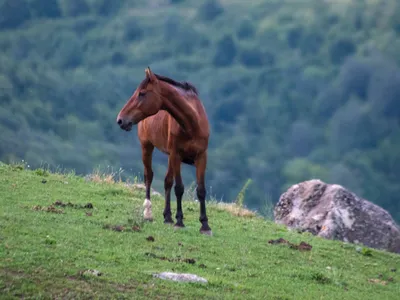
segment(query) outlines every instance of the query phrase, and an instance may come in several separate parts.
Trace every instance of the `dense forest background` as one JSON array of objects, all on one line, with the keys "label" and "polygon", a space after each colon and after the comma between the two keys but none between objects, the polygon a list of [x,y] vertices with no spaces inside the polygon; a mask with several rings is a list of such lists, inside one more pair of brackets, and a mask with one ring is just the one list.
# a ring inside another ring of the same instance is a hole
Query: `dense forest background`
[{"label": "dense forest background", "polygon": [[[271,206],[289,185],[312,178],[341,184],[363,197],[389,210],[399,222],[400,215],[400,0],[349,0],[345,1],[301,0],[254,0],[250,1],[220,0],[0,0],[0,161],[9,162],[23,159],[33,167],[43,164],[73,169],[82,174],[91,172],[94,168],[124,169],[122,176],[129,177],[142,175],[141,153],[135,130],[128,134],[115,124],[116,115],[144,76],[144,68],[149,65],[154,72],[180,80],[188,80],[197,86],[208,113],[212,127],[207,178],[208,194],[228,202],[233,201],[249,177],[252,183],[246,193],[245,204],[269,215]],[[154,164],[155,178],[154,187],[162,191],[167,157],[157,152]],[[194,179],[194,168],[183,166],[187,189]]]}]

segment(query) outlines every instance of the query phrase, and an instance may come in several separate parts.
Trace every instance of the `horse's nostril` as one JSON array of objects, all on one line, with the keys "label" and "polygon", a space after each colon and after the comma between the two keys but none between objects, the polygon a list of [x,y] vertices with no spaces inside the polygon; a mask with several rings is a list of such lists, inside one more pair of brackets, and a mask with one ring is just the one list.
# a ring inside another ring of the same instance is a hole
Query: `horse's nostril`
[{"label": "horse's nostril", "polygon": [[118,125],[121,125],[122,123],[122,119],[118,119],[117,121]]}]

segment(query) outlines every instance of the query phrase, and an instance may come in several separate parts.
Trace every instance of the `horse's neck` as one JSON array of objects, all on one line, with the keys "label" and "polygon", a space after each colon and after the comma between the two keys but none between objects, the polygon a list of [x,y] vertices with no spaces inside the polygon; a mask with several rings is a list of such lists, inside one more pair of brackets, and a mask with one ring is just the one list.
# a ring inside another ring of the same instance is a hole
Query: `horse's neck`
[{"label": "horse's neck", "polygon": [[168,87],[164,89],[163,95],[163,108],[178,122],[185,132],[191,135],[195,134],[199,132],[199,115],[197,111],[189,104],[187,99],[179,94],[185,92],[176,90],[172,87]]}]

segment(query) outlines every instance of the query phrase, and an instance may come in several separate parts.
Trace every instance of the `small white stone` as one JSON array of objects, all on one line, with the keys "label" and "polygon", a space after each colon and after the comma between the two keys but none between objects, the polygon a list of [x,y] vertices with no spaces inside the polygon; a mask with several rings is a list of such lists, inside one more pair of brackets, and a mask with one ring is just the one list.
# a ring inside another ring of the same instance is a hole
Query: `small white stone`
[{"label": "small white stone", "polygon": [[170,280],[180,282],[192,282],[205,283],[209,283],[206,279],[201,277],[194,274],[179,273],[165,272],[161,272],[163,273],[153,274],[153,278],[154,277],[166,280]]},{"label": "small white stone", "polygon": [[99,271],[94,269],[90,269],[83,272],[84,275],[101,276],[103,274]]}]

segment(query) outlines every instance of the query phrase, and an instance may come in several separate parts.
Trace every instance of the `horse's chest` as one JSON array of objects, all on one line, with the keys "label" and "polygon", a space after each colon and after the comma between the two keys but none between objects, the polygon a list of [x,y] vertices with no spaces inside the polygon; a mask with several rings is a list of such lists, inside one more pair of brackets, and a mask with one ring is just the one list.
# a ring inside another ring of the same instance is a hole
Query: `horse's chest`
[{"label": "horse's chest", "polygon": [[192,142],[188,142],[188,143],[183,144],[177,147],[178,152],[181,152],[183,154],[187,154],[194,153],[198,151],[198,147],[196,147],[196,144]]}]

